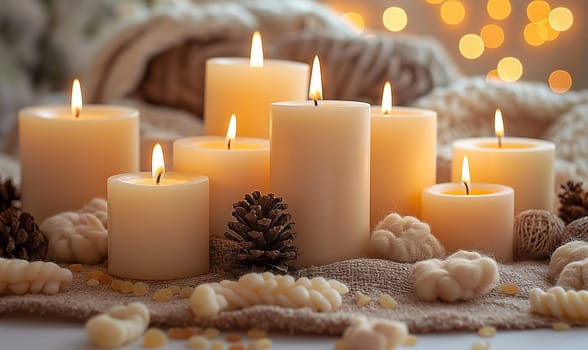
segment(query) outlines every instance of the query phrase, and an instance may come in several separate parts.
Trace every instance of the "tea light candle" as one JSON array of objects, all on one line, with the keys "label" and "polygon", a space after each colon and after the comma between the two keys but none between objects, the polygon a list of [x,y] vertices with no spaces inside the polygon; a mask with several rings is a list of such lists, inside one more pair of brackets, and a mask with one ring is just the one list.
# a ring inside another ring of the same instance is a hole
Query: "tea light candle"
[{"label": "tea light candle", "polygon": [[106,181],[109,176],[120,173],[138,171],[139,163],[139,112],[135,109],[100,105],[82,106],[81,93],[78,82],[72,92],[72,106],[39,106],[22,109],[19,114],[20,151],[22,197],[23,209],[33,215],[38,222],[63,211],[75,211],[95,197],[106,198]]},{"label": "tea light candle", "polygon": [[372,107],[371,120],[371,182],[370,223],[372,228],[391,211],[403,215],[418,216],[420,209],[421,193],[424,188],[435,184],[436,172],[436,162],[437,116],[435,111],[423,109],[412,108],[392,107],[392,96],[390,83],[386,82],[384,89],[381,106]]},{"label": "tea light candle", "polygon": [[281,60],[264,60],[261,37],[257,31],[253,36],[250,58],[212,58],[206,61],[204,116],[204,135],[223,136],[231,114],[239,115],[240,132],[241,136],[269,139],[269,119],[271,102],[295,100],[304,100],[308,83],[308,65],[303,63]]},{"label": "tea light candle", "polygon": [[173,172],[165,173],[163,158],[161,147],[158,143],[154,148],[152,172],[131,173],[112,176],[108,180],[108,226],[109,236],[108,259],[108,270],[111,275],[136,279],[163,280],[181,278],[207,273],[209,266],[209,190],[208,178],[202,175]]},{"label": "tea light candle", "polygon": [[[498,261],[505,262],[512,261],[514,206],[514,192],[512,188],[503,185],[479,183],[469,183],[469,169],[464,163],[462,175],[464,185],[457,183],[447,183],[434,185],[423,190],[422,195],[422,220],[430,225],[432,232],[444,246],[448,253],[461,249],[480,251],[494,256]],[[467,165],[467,156],[464,161]]]},{"label": "tea light candle", "polygon": [[299,249],[299,257],[296,264],[303,266],[326,264],[346,259],[369,256],[369,223],[370,131],[369,104],[359,102],[339,101],[323,101],[318,61],[316,57],[311,78],[310,97],[313,101],[272,103],[270,151],[270,191],[286,201],[293,216],[297,235],[295,243]]},{"label": "tea light candle", "polygon": [[235,137],[236,131],[236,117],[235,122],[235,128],[227,127],[227,138],[209,136],[185,138],[174,141],[173,150],[173,166],[176,171],[199,173],[208,176],[210,180],[210,228],[212,233],[223,234],[227,229],[228,221],[235,220],[231,215],[233,209],[232,204],[242,199],[246,193],[250,193],[257,190],[265,194],[269,188],[269,141],[264,139]]},{"label": "tea light candle", "polygon": [[515,215],[522,211],[529,209],[541,209],[551,211],[554,203],[555,181],[555,144],[548,141],[527,138],[503,137],[504,131],[501,113],[497,109],[495,121],[497,138],[486,137],[457,140],[453,144],[452,181],[459,180],[459,160],[468,155],[471,173],[480,181],[507,185],[513,188],[515,192]]}]

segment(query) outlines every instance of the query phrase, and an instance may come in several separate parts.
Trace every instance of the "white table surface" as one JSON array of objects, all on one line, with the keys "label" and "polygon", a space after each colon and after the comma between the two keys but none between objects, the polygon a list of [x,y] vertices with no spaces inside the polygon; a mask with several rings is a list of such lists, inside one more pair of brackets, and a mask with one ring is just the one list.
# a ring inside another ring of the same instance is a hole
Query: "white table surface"
[{"label": "white table surface", "polygon": [[[568,331],[558,332],[550,329],[517,331],[499,330],[496,336],[492,338],[481,338],[475,332],[463,333],[450,333],[419,335],[417,345],[409,347],[399,347],[402,349],[469,350],[474,342],[489,341],[491,350],[553,349],[588,349],[588,328],[574,328]],[[37,349],[58,350],[81,349],[95,349],[87,340],[82,323],[54,316],[41,316],[18,313],[0,314],[0,349],[4,350]],[[288,335],[276,333],[269,333],[270,338],[274,341],[273,350],[307,349],[312,350],[332,350],[337,337],[298,335]],[[187,349],[185,341],[174,341],[169,342],[163,349]],[[143,349],[140,340],[124,348],[127,349]]]}]

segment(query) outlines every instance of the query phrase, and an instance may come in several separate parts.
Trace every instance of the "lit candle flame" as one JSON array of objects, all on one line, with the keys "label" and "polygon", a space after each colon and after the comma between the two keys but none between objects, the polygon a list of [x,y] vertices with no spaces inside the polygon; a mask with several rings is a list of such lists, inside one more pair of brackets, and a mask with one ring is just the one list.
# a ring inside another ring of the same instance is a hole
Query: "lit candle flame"
[{"label": "lit candle flame", "polygon": [[252,37],[251,49],[250,56],[250,67],[264,67],[263,47],[260,33],[259,31],[255,31]]},{"label": "lit candle flame", "polygon": [[466,190],[466,194],[469,195],[470,191],[471,183],[470,177],[469,164],[467,156],[464,156],[462,163],[462,171],[461,180],[464,185]]},{"label": "lit candle flame", "polygon": [[318,56],[315,56],[313,62],[310,83],[309,94],[309,98],[314,101],[315,106],[319,105],[318,104],[318,100],[322,100],[322,82],[321,77],[320,62]]},{"label": "lit candle flame", "polygon": [[72,115],[76,118],[78,118],[81,112],[82,106],[82,97],[80,83],[78,79],[74,79],[72,87],[71,100],[71,107]]},{"label": "lit candle flame", "polygon": [[495,113],[495,117],[494,121],[495,127],[495,135],[497,135],[499,148],[503,147],[502,146],[502,139],[504,135],[504,129],[503,118],[500,109],[497,109]]},{"label": "lit candle flame", "polygon": [[162,147],[158,142],[153,148],[152,157],[152,176],[154,181],[159,184],[165,173],[165,166]]},{"label": "lit candle flame", "polygon": [[234,113],[231,117],[228,125],[226,137],[227,149],[230,150],[232,142],[235,140],[236,134],[236,117]]},{"label": "lit candle flame", "polygon": [[384,86],[382,98],[382,102],[381,107],[382,113],[386,115],[390,113],[392,108],[392,96],[391,85],[389,81],[387,81]]}]

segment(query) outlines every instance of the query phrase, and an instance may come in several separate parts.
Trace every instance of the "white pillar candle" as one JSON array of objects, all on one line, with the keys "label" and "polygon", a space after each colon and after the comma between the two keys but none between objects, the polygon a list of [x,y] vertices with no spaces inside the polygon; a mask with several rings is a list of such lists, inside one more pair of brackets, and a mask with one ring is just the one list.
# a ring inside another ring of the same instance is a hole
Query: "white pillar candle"
[{"label": "white pillar candle", "polygon": [[154,174],[146,172],[115,175],[108,179],[108,229],[109,233],[108,270],[110,274],[126,278],[160,280],[183,278],[206,273],[209,268],[209,186],[207,176],[185,173],[171,172],[163,174],[163,170],[159,171],[161,178],[157,184],[158,168],[163,169],[163,163],[159,163]]},{"label": "white pillar candle", "polygon": [[206,61],[204,116],[204,131],[205,135],[223,136],[231,114],[239,115],[240,136],[263,138],[269,138],[269,119],[271,103],[276,101],[305,100],[308,83],[308,65],[303,63],[281,60],[263,60],[263,53],[261,47],[261,38],[256,46],[257,39],[253,39],[251,54],[251,58],[212,58]]},{"label": "white pillar candle", "polygon": [[467,194],[463,184],[457,183],[444,183],[431,186],[422,191],[422,220],[430,225],[432,232],[444,246],[448,253],[461,249],[474,250],[493,255],[498,261],[505,262],[512,261],[514,206],[514,192],[512,188],[503,185],[479,183],[468,184],[469,194]]},{"label": "white pillar candle", "polygon": [[[471,173],[478,181],[508,185],[515,190],[515,215],[527,209],[541,209],[551,211],[554,203],[555,181],[555,144],[551,142],[537,139],[508,137],[499,136],[499,138],[488,137],[463,139],[455,141],[452,148],[453,155],[452,166],[452,181],[459,181],[459,168],[461,159],[466,155],[469,159]],[[501,147],[499,147],[498,139],[501,143]],[[496,133],[501,134],[499,129]]]},{"label": "white pillar candle", "polygon": [[412,108],[392,107],[392,102],[390,84],[386,82],[381,106],[372,106],[371,119],[371,185],[370,222],[372,228],[388,213],[395,212],[401,215],[419,216],[421,193],[424,188],[435,184],[436,174],[436,164],[437,116],[436,112],[431,110]]},{"label": "white pillar candle", "polygon": [[[139,163],[139,111],[130,108],[94,105],[73,110],[68,106],[39,106],[22,109],[19,114],[20,158],[22,173],[22,198],[23,210],[31,213],[39,223],[46,218],[62,211],[75,211],[95,197],[106,198],[106,181],[109,176],[120,173],[138,171]],[[76,110],[80,114],[75,117]]]},{"label": "white pillar candle", "polygon": [[344,101],[319,101],[321,93],[315,88],[320,82],[320,71],[315,57],[311,87],[311,97],[314,101],[272,103],[270,153],[270,191],[283,198],[293,216],[297,236],[294,243],[300,249],[297,265],[302,266],[325,264],[347,259],[367,256],[369,251],[370,129],[369,105],[365,103]]},{"label": "white pillar candle", "polygon": [[211,233],[222,234],[227,230],[227,222],[235,219],[231,216],[233,203],[243,199],[245,194],[258,190],[262,193],[267,193],[269,186],[269,141],[264,139],[250,138],[236,138],[231,143],[231,149],[227,148],[227,141],[224,137],[203,136],[179,139],[175,141],[173,151],[173,167],[175,171],[199,173],[208,176],[210,180],[210,227]]}]

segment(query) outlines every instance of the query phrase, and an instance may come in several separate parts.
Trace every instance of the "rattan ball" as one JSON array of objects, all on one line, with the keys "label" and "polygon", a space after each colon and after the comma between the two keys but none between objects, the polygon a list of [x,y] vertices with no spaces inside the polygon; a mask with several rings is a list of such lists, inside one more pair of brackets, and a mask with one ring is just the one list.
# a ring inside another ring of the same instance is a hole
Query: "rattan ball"
[{"label": "rattan ball", "polygon": [[548,211],[544,210],[531,209],[521,212],[515,217],[514,224],[513,254],[515,260],[523,260],[540,259],[548,257],[559,245],[561,236],[565,228],[564,222],[556,215]]},{"label": "rattan ball", "polygon": [[571,241],[578,240],[582,240],[588,242],[588,216],[584,216],[575,220],[568,224],[562,234],[561,239],[561,245]]}]

